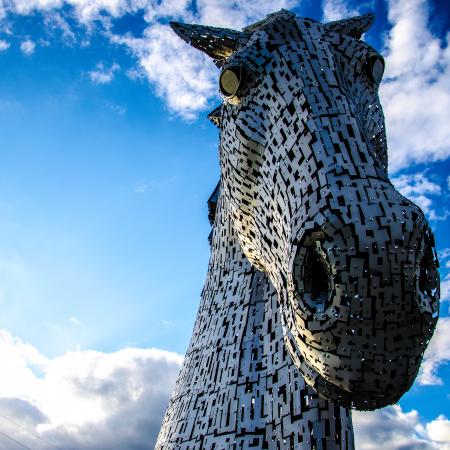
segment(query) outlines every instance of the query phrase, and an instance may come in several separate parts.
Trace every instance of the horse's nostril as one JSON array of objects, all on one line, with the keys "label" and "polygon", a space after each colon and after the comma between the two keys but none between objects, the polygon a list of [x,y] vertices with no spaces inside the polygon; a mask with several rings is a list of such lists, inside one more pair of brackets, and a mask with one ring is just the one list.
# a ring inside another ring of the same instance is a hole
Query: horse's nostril
[{"label": "horse's nostril", "polygon": [[434,251],[434,245],[432,236],[426,234],[424,240],[424,245],[416,273],[416,286],[418,303],[421,311],[429,313],[434,317],[438,316],[439,302],[439,282],[438,263]]},{"label": "horse's nostril", "polygon": [[314,244],[299,252],[299,256],[296,260],[294,266],[294,274],[297,291],[303,304],[314,313],[322,313],[327,309],[330,304],[330,295],[332,288],[330,280],[331,276],[328,263],[319,247]]},{"label": "horse's nostril", "polygon": [[430,296],[435,296],[435,288],[431,288],[432,278],[432,274],[434,271],[434,267],[433,262],[428,259],[425,255],[421,261],[419,267],[419,287],[420,291]]}]

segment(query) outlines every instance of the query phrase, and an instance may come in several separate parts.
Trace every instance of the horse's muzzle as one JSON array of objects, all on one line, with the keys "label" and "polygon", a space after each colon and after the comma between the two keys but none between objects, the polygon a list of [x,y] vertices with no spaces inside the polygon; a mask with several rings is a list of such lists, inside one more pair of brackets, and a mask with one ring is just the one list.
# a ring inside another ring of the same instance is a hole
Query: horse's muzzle
[{"label": "horse's muzzle", "polygon": [[[421,211],[398,194],[391,195],[390,202],[377,209],[378,215],[368,216],[363,220],[351,221],[333,211],[327,211],[328,220],[309,228],[295,248],[292,269],[290,303],[294,313],[293,333],[305,363],[318,375],[312,383],[323,396],[341,401],[345,405],[361,409],[373,409],[394,403],[409,389],[417,374],[423,354],[435,328],[439,309],[439,274],[433,236]],[[362,208],[366,205],[352,205]]]}]

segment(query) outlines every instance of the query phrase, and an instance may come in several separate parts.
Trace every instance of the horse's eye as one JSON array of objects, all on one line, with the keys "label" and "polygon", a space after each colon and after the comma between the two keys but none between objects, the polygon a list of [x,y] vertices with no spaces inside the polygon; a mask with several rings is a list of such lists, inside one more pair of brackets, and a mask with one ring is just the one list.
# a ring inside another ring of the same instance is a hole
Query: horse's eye
[{"label": "horse's eye", "polygon": [[221,74],[219,79],[220,91],[222,95],[226,98],[231,98],[235,96],[238,92],[242,84],[244,72],[242,66],[233,66],[225,69]]},{"label": "horse's eye", "polygon": [[378,84],[380,83],[383,76],[385,65],[384,60],[381,56],[376,54],[373,54],[369,56],[368,63],[369,74],[373,81]]}]

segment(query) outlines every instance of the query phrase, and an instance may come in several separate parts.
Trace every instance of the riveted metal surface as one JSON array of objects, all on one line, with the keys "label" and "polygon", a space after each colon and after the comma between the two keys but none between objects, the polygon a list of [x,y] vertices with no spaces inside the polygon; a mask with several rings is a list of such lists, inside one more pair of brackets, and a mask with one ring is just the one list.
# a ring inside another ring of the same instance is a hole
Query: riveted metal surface
[{"label": "riveted metal surface", "polygon": [[213,57],[222,71],[240,68],[243,82],[209,117],[220,129],[221,183],[209,200],[210,219],[214,222],[211,238],[211,259],[192,339],[158,439],[157,448],[210,449],[264,448],[277,449],[353,449],[350,408],[373,409],[396,402],[413,382],[437,321],[439,306],[439,276],[433,236],[422,211],[396,191],[388,179],[384,118],[378,95],[381,67],[374,68],[375,61],[382,61],[376,51],[360,39],[374,21],[372,14],[325,24],[283,10],[241,31],[194,25],[171,24],[174,31],[193,46]]}]

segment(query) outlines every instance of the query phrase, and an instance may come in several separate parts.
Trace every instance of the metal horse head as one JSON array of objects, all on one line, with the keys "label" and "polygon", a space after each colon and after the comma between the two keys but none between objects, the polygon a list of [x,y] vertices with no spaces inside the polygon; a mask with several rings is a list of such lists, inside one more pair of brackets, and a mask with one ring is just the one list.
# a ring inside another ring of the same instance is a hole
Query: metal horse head
[{"label": "metal horse head", "polygon": [[372,26],[373,14],[325,24],[282,10],[241,31],[196,25],[170,24],[175,32],[192,45],[212,57],[220,68],[219,87],[224,103],[210,116],[220,129],[221,186],[243,251],[253,265],[268,274],[278,293],[287,347],[306,380],[323,397],[360,409],[372,409],[396,402],[412,384],[437,320],[439,304],[439,281],[433,237],[422,211],[396,191],[387,177],[387,153],[383,113],[377,93],[385,65],[382,57],[359,37]]}]

